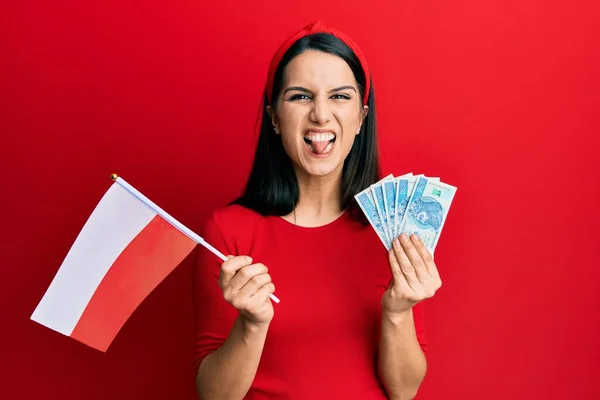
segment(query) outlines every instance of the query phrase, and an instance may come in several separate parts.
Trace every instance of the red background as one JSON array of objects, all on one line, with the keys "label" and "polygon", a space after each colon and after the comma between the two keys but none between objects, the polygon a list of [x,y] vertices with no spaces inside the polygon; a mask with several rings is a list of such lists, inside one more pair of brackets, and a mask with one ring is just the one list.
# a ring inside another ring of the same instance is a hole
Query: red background
[{"label": "red background", "polygon": [[459,189],[435,256],[445,285],[427,305],[430,345],[429,372],[419,399],[600,399],[597,375],[600,360],[598,270],[598,136],[600,125],[600,11],[597,1],[578,1],[326,2],[307,0],[292,2],[183,2],[115,1],[95,2],[35,1],[3,2],[0,8],[0,118],[2,138],[2,277],[0,284],[2,366],[0,397],[10,399],[194,399],[191,362],[192,320],[188,258],[136,310],[105,355],[28,320],[90,212],[110,184],[109,174],[115,171],[194,231],[207,212],[226,203],[238,194],[247,175],[254,145],[253,126],[269,59],[278,44],[291,33],[317,17],[354,37],[371,63],[377,95],[384,174],[410,172],[439,176]]}]

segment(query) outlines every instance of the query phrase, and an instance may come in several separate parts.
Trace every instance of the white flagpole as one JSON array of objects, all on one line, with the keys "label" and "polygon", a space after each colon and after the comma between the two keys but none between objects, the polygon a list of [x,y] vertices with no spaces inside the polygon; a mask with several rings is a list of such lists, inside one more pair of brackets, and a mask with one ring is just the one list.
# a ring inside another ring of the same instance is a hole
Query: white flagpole
[{"label": "white flagpole", "polygon": [[[170,223],[179,230],[197,243],[205,247],[223,261],[227,261],[227,257],[207,242],[201,237],[182,224],[140,192],[116,174],[111,174],[111,179],[117,183],[125,189]],[[281,301],[272,293],[268,295],[275,303],[279,303]]]}]

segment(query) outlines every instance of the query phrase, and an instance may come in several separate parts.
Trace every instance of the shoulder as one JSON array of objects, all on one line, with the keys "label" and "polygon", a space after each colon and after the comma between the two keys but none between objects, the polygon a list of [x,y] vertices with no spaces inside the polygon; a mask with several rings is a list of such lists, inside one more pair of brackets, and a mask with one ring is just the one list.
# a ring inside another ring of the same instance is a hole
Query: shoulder
[{"label": "shoulder", "polygon": [[233,229],[237,230],[254,225],[263,219],[263,216],[255,211],[240,205],[234,204],[214,210],[209,216],[206,224],[212,224],[222,230],[228,230]]},{"label": "shoulder", "polygon": [[205,240],[222,245],[226,251],[232,252],[236,249],[239,250],[239,245],[253,239],[256,234],[257,229],[261,224],[265,217],[254,211],[238,204],[223,207],[215,210],[208,215],[202,226],[202,235]]}]

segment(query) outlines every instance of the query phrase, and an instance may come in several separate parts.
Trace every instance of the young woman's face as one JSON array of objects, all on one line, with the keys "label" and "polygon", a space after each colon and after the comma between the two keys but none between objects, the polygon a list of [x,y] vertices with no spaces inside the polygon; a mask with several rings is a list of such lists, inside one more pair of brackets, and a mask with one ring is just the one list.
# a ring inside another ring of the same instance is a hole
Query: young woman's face
[{"label": "young woman's face", "polygon": [[287,66],[284,72],[282,90],[279,96],[275,109],[268,108],[276,133],[281,135],[284,148],[296,168],[312,176],[326,176],[333,173],[341,173],[344,161],[352,146],[368,110],[368,106],[363,106],[357,83],[350,68],[343,59],[330,54],[309,50],[294,58]]}]

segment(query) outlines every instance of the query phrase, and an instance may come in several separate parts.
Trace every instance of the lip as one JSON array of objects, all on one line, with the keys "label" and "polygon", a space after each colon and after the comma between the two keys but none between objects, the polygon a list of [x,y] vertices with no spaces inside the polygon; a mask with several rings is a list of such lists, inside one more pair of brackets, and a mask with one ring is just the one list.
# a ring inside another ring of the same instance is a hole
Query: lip
[{"label": "lip", "polygon": [[334,130],[330,129],[324,129],[310,128],[312,129],[307,129],[304,134],[312,132],[317,133],[331,133],[337,136],[336,132]]}]

